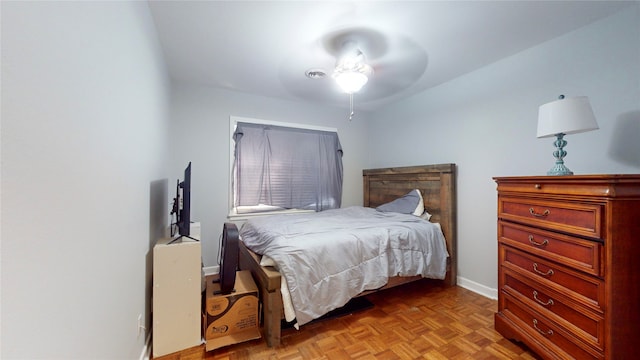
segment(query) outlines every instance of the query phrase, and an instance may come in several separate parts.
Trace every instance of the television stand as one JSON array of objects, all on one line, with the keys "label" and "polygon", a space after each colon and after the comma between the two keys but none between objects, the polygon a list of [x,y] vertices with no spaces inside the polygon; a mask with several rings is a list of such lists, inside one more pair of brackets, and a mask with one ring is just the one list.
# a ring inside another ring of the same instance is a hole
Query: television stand
[{"label": "television stand", "polygon": [[191,240],[199,242],[201,237],[201,226],[199,222],[190,222],[189,235],[181,235],[174,233],[174,226],[177,224],[171,224],[169,229],[170,235],[170,239],[167,245],[172,244],[185,237]]},{"label": "television stand", "polygon": [[179,240],[182,240],[182,238],[188,238],[194,241],[195,241],[199,242],[200,240],[190,236],[186,235],[181,235],[174,238],[166,244],[169,245],[170,245],[174,243]]}]

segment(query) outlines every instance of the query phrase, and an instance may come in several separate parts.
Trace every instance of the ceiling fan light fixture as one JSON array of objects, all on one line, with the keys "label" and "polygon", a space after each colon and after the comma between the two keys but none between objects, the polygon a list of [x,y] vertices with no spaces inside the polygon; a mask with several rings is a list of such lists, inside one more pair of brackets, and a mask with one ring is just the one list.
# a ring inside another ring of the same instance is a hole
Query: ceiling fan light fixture
[{"label": "ceiling fan light fixture", "polygon": [[341,89],[349,95],[350,109],[349,116],[349,120],[352,120],[354,113],[353,103],[354,93],[360,91],[364,85],[368,82],[368,78],[373,74],[373,68],[365,62],[364,54],[357,48],[353,42],[348,42],[343,45],[342,54],[338,60],[332,76]]},{"label": "ceiling fan light fixture", "polygon": [[[373,73],[372,67],[365,63],[364,55],[358,48],[352,48],[348,51],[345,51],[342,57],[338,61],[334,70],[333,76],[339,86],[345,93],[352,94],[359,91],[368,81],[368,76]],[[350,43],[346,45],[352,46]]]},{"label": "ceiling fan light fixture", "polygon": [[368,82],[368,77],[364,73],[357,71],[348,71],[344,72],[337,72],[333,75],[337,83],[344,92],[350,94],[357,92]]}]

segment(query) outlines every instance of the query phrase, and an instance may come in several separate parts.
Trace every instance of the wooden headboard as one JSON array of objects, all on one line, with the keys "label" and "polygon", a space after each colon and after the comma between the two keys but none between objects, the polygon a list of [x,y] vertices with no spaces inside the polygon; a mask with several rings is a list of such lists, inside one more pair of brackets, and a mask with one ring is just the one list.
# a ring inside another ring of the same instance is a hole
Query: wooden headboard
[{"label": "wooden headboard", "polygon": [[431,222],[440,223],[446,240],[449,257],[446,282],[452,285],[456,283],[457,271],[456,233],[457,229],[456,168],[455,164],[430,165],[373,169],[364,169],[363,173],[364,207],[376,207],[402,196],[414,189],[419,189],[423,196],[425,208],[432,215]]}]

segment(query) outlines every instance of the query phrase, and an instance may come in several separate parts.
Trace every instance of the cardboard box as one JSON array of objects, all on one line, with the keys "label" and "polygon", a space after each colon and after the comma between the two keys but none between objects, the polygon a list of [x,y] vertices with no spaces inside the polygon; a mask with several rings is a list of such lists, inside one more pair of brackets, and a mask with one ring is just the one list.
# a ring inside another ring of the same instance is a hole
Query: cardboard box
[{"label": "cardboard box", "polygon": [[219,294],[220,284],[216,282],[217,276],[208,276],[207,281],[203,315],[204,333],[206,344],[206,351],[250,340],[259,339],[261,335],[259,327],[258,306],[258,289],[249,271],[237,271],[234,291],[226,295]]}]

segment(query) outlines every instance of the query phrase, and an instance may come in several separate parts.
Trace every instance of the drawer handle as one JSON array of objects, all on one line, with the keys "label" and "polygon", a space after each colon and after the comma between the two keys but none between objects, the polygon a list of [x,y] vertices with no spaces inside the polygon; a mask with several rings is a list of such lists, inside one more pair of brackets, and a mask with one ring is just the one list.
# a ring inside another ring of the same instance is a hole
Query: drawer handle
[{"label": "drawer handle", "polygon": [[541,185],[539,184],[535,184],[534,187],[536,189],[541,189]]},{"label": "drawer handle", "polygon": [[534,241],[534,239],[533,235],[529,235],[529,242],[533,245],[540,247],[542,247],[548,245],[549,243],[548,239],[543,239],[545,240],[541,243],[537,243],[539,242]]},{"label": "drawer handle", "polygon": [[538,269],[538,265],[539,264],[535,263],[533,265],[533,270],[537,273],[544,276],[550,276],[554,274],[554,271],[551,269],[550,268],[547,272],[543,272],[539,270]]},{"label": "drawer handle", "polygon": [[539,299],[537,291],[533,291],[533,297],[535,301],[544,306],[549,306],[554,305],[554,302],[550,297],[547,302],[544,302]]},{"label": "drawer handle", "polygon": [[546,331],[541,330],[538,326],[537,327],[538,323],[537,319],[534,318],[533,321],[533,327],[541,334],[545,336],[552,336],[554,333],[552,329],[550,329]]},{"label": "drawer handle", "polygon": [[547,209],[542,213],[538,213],[532,208],[529,209],[530,214],[536,217],[545,217],[549,215],[551,210]]}]

